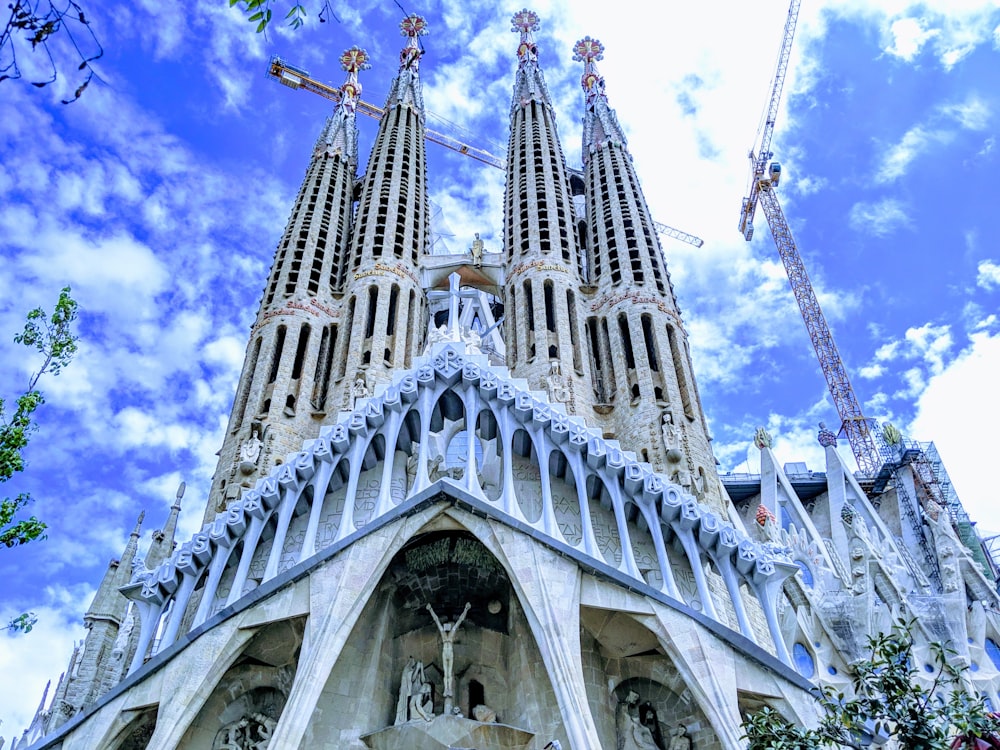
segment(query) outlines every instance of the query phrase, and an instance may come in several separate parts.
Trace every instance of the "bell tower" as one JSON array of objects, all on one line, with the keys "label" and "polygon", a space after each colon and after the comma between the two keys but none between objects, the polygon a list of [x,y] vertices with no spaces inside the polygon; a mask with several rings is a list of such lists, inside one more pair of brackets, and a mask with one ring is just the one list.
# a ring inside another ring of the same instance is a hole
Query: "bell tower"
[{"label": "bell tower", "polygon": [[377,383],[390,381],[393,369],[408,367],[422,342],[424,301],[417,268],[429,245],[429,206],[426,183],[425,118],[419,63],[423,53],[418,39],[428,31],[424,18],[411,14],[400,23],[401,34],[408,39],[400,55],[399,71],[392,83],[362,186],[355,231],[350,245],[344,301],[343,339],[337,360],[338,405],[348,409],[355,395],[371,395]]},{"label": "bell tower", "polygon": [[512,17],[512,30],[519,33],[518,64],[510,113],[510,135],[504,207],[507,270],[505,287],[507,323],[505,337],[507,365],[517,377],[525,377],[534,388],[548,388],[551,400],[563,402],[570,413],[580,413],[591,404],[590,376],[585,364],[580,292],[581,264],[569,175],[558,136],[551,100],[538,61],[538,52],[532,33],[538,29],[538,15],[524,9]]},{"label": "bell tower", "polygon": [[607,99],[604,80],[595,63],[603,58],[603,44],[587,36],[574,46],[574,59],[585,63],[581,82],[586,98],[582,148],[588,280],[594,292],[585,322],[590,351],[589,365],[597,407],[621,444],[704,500],[723,508],[708,431],[694,378],[687,336],[663,254],[620,124]]},{"label": "bell tower", "polygon": [[342,53],[340,63],[348,75],[336,111],[329,117],[315,145],[307,172],[278,246],[249,342],[237,393],[206,508],[206,522],[271,469],[276,459],[299,447],[304,439],[314,437],[329,409],[335,416],[339,407],[332,404],[334,357],[341,328],[341,298],[345,272],[345,255],[351,235],[352,203],[358,163],[358,136],[354,110],[361,93],[358,72],[369,67],[367,53],[356,46]]}]

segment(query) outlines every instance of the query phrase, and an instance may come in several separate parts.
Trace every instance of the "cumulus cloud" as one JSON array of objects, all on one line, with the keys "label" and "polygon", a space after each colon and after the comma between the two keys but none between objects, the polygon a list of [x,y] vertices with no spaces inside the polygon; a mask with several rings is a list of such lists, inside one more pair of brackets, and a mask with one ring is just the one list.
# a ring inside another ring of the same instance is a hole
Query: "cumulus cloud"
[{"label": "cumulus cloud", "polygon": [[[961,354],[930,379],[917,401],[917,414],[911,428],[913,434],[924,440],[934,440],[946,464],[958,495],[973,519],[979,520],[981,528],[1000,533],[1000,522],[995,505],[995,491],[990,480],[990,472],[983,470],[995,461],[991,440],[970,439],[971,435],[982,437],[985,427],[1000,423],[1000,400],[983,396],[995,391],[995,373],[1000,371],[1000,336],[982,331],[971,335]],[[956,414],[968,415],[967,419],[955,419]]]},{"label": "cumulus cloud", "polygon": [[976,281],[977,286],[991,292],[994,288],[1000,287],[1000,265],[990,260],[983,260],[978,265],[977,269],[978,273]]},{"label": "cumulus cloud", "polygon": [[885,51],[908,62],[912,61],[919,53],[927,41],[938,35],[940,31],[924,29],[921,19],[907,17],[893,20],[889,27],[889,34],[892,41]]}]

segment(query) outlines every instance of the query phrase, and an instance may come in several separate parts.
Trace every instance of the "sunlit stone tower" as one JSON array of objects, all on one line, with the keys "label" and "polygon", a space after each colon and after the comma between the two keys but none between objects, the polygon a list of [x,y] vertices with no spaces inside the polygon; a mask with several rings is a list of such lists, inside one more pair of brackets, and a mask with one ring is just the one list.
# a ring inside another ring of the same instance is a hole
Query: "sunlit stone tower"
[{"label": "sunlit stone tower", "polygon": [[505,287],[507,324],[505,334],[508,368],[537,388],[547,388],[551,399],[565,404],[570,413],[586,413],[592,401],[589,372],[584,364],[583,331],[580,309],[581,262],[569,176],[557,131],[553,107],[538,60],[538,52],[533,35],[539,24],[537,14],[524,9],[512,18],[513,29],[520,37],[510,116],[510,135],[507,163],[507,181],[504,199],[507,270]]},{"label": "sunlit stone tower", "polygon": [[724,509],[706,424],[694,378],[687,336],[650,212],[641,189],[623,131],[605,93],[605,83],[595,64],[604,56],[601,42],[587,37],[576,43],[573,57],[586,65],[581,81],[586,97],[583,136],[583,160],[588,282],[592,288],[586,320],[590,370],[598,411],[608,414],[595,417],[611,429],[620,442],[703,500],[720,510]]},{"label": "sunlit stone tower", "polygon": [[[511,20],[520,38],[511,120],[504,252],[429,255],[419,37],[427,24],[415,15],[400,24],[406,40],[362,185],[356,184],[358,75],[368,56],[356,47],[344,54],[343,100],[320,137],[265,289],[202,529],[174,547],[178,503],[142,558],[136,529],[120,562],[111,566],[85,619],[90,634],[15,750],[293,750],[300,748],[419,750],[739,750],[742,716],[767,704],[795,722],[816,721],[810,692],[818,685],[844,690],[865,635],[882,630],[902,610],[914,617],[915,658],[930,659],[929,640],[946,636],[971,666],[969,684],[1000,704],[1000,610],[994,573],[975,552],[970,523],[935,499],[935,468],[899,436],[892,453],[893,485],[871,500],[840,459],[833,433],[821,430],[825,472],[778,464],[763,428],[756,435],[762,474],[718,481],[678,306],[626,144],[596,67],[603,47],[588,36],[576,44],[586,98],[582,172],[566,168],[533,39],[539,19],[526,9]],[[487,293],[462,284],[504,289],[506,355],[475,313]],[[575,215],[573,198],[583,196],[586,211]]]},{"label": "sunlit stone tower", "polygon": [[354,395],[368,396],[377,383],[388,383],[394,370],[409,367],[416,350],[423,342],[423,317],[424,299],[416,269],[429,243],[429,214],[426,182],[425,119],[419,64],[422,53],[418,38],[426,33],[426,22],[419,16],[409,16],[399,25],[407,41],[400,55],[399,71],[391,86],[361,189],[361,198],[347,262],[348,272],[345,287],[343,330],[344,340],[339,351],[336,379],[342,383],[340,408],[350,407]]},{"label": "sunlit stone tower", "polygon": [[341,328],[341,299],[345,285],[348,246],[351,239],[353,198],[358,162],[358,137],[355,108],[362,91],[357,74],[368,66],[366,51],[356,47],[344,52],[339,61],[349,76],[341,89],[343,99],[327,121],[315,145],[310,163],[276,252],[250,339],[237,393],[206,510],[206,521],[237,497],[285,455],[317,432],[328,411],[337,412],[341,406],[334,391],[345,372],[334,367],[335,354],[347,351],[348,343],[338,341]]}]

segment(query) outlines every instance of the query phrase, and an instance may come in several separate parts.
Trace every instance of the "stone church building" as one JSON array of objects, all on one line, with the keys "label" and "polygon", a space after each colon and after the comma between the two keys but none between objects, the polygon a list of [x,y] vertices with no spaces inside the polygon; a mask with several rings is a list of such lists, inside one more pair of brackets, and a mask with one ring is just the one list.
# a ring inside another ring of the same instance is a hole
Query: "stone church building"
[{"label": "stone church building", "polygon": [[518,41],[510,113],[502,252],[490,252],[477,237],[466,254],[431,255],[420,37],[427,26],[418,15],[403,19],[404,45],[367,166],[360,164],[356,115],[367,54],[355,46],[340,57],[346,76],[341,101],[322,129],[266,282],[200,531],[189,539],[174,539],[178,505],[140,556],[138,524],[121,559],[110,567],[85,620],[89,635],[16,747],[61,750],[242,750],[328,748],[394,750],[724,750],[742,747],[741,717],[767,704],[797,723],[817,720],[809,690],[818,684],[848,686],[849,664],[864,653],[866,635],[887,629],[898,616],[915,618],[916,654],[930,664],[929,641],[951,641],[977,690],[1000,707],[1000,620],[994,573],[931,448],[891,439],[881,477],[858,479],[841,461],[833,434],[823,429],[825,471],[778,465],[760,430],[761,475],[719,477],[670,273],[623,134],[597,67],[602,45],[589,37],[578,42],[585,110],[582,169],[567,167],[534,37],[536,14],[523,10],[512,18]]}]

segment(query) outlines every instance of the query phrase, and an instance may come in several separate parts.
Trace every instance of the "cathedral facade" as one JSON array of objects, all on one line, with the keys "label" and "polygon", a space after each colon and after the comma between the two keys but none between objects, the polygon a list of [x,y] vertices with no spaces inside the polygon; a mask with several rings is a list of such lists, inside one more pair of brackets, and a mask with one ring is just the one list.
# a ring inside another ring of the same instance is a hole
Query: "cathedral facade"
[{"label": "cathedral facade", "polygon": [[424,19],[412,15],[401,22],[405,41],[364,175],[360,177],[356,115],[367,54],[356,46],[342,54],[341,102],[322,128],[263,292],[200,531],[189,539],[174,539],[178,505],[141,558],[138,525],[122,558],[110,568],[86,617],[87,638],[16,747],[70,750],[329,748],[430,749],[718,750],[742,747],[742,717],[767,704],[796,722],[815,723],[814,685],[848,685],[850,663],[864,654],[865,636],[912,617],[918,655],[930,662],[929,642],[948,641],[969,666],[970,685],[1000,707],[1000,622],[994,572],[929,449],[888,433],[885,476],[859,480],[843,464],[832,433],[821,429],[825,471],[778,465],[760,430],[761,475],[719,478],[671,277],[628,147],[596,65],[604,50],[589,36],[575,44],[585,104],[582,169],[568,168],[533,35],[539,19],[523,10],[511,19],[517,38],[501,252],[489,252],[477,237],[467,254],[431,255],[421,65]]}]

